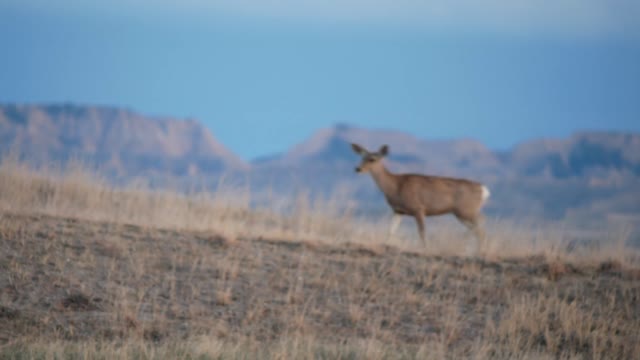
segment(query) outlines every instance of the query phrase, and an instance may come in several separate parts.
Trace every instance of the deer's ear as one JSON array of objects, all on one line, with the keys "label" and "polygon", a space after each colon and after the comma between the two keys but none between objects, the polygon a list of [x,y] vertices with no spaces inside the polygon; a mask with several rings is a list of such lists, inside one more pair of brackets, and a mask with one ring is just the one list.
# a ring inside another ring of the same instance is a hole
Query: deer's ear
[{"label": "deer's ear", "polygon": [[379,153],[382,156],[387,156],[389,152],[389,148],[388,145],[384,145],[380,148]]},{"label": "deer's ear", "polygon": [[354,152],[358,154],[363,156],[367,154],[368,152],[368,151],[358,144],[352,143],[351,146]]}]

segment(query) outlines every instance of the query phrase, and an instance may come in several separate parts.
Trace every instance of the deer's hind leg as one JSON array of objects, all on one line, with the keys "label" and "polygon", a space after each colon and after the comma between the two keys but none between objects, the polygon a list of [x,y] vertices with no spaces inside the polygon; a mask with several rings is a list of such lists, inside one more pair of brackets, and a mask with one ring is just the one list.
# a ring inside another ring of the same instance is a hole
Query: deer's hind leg
[{"label": "deer's hind leg", "polygon": [[473,216],[463,216],[459,214],[455,214],[456,218],[470,230],[473,234],[476,239],[477,243],[477,249],[479,253],[483,253],[486,249],[486,234],[484,230],[484,220],[481,214]]},{"label": "deer's hind leg", "polygon": [[425,224],[424,215],[421,213],[416,213],[413,215],[416,221],[417,226],[419,235],[425,247],[427,246],[426,236],[425,231]]}]

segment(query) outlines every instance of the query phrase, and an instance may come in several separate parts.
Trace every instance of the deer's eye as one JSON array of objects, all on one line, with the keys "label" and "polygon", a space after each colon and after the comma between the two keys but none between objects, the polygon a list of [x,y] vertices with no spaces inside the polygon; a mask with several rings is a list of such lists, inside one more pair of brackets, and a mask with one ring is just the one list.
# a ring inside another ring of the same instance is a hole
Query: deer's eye
[{"label": "deer's eye", "polygon": [[375,159],[374,158],[370,158],[366,160],[371,163],[375,161]]}]

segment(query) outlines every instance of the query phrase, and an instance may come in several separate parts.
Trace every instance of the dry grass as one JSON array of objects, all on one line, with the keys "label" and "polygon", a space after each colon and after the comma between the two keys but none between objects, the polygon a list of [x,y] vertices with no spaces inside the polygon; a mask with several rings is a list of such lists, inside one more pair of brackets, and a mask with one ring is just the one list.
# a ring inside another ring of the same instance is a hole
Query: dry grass
[{"label": "dry grass", "polygon": [[0,168],[0,358],[368,358],[476,358],[533,359],[546,358],[633,358],[640,350],[640,270],[637,251],[626,246],[624,235],[612,235],[608,245],[573,246],[561,231],[524,231],[516,225],[492,223],[489,254],[481,259],[464,255],[469,242],[461,230],[447,224],[432,230],[432,247],[426,250],[416,246],[409,226],[408,236],[388,241],[384,224],[370,224],[357,219],[331,201],[313,202],[301,197],[292,202],[294,211],[280,213],[269,209],[252,209],[246,192],[225,191],[187,195],[132,187],[115,189],[77,169],[62,176],[34,172],[18,164],[5,162]]}]

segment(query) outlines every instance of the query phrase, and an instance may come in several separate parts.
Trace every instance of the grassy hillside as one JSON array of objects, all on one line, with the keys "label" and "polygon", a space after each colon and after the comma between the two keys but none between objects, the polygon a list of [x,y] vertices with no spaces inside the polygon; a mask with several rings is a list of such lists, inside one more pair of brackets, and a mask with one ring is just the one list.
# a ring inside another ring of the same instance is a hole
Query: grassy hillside
[{"label": "grassy hillside", "polygon": [[481,257],[466,255],[471,240],[460,227],[434,219],[428,249],[417,245],[412,224],[397,238],[387,240],[385,221],[356,218],[330,200],[316,201],[301,194],[293,199],[275,199],[271,208],[252,209],[246,190],[221,188],[218,192],[185,195],[139,187],[113,188],[77,168],[59,174],[34,172],[16,163],[4,162],[0,168],[0,358],[324,358],[505,358],[634,358],[640,349],[640,287],[640,252],[627,246],[624,231],[611,230],[600,242],[584,244],[569,241],[563,231],[490,221],[489,253]]}]

